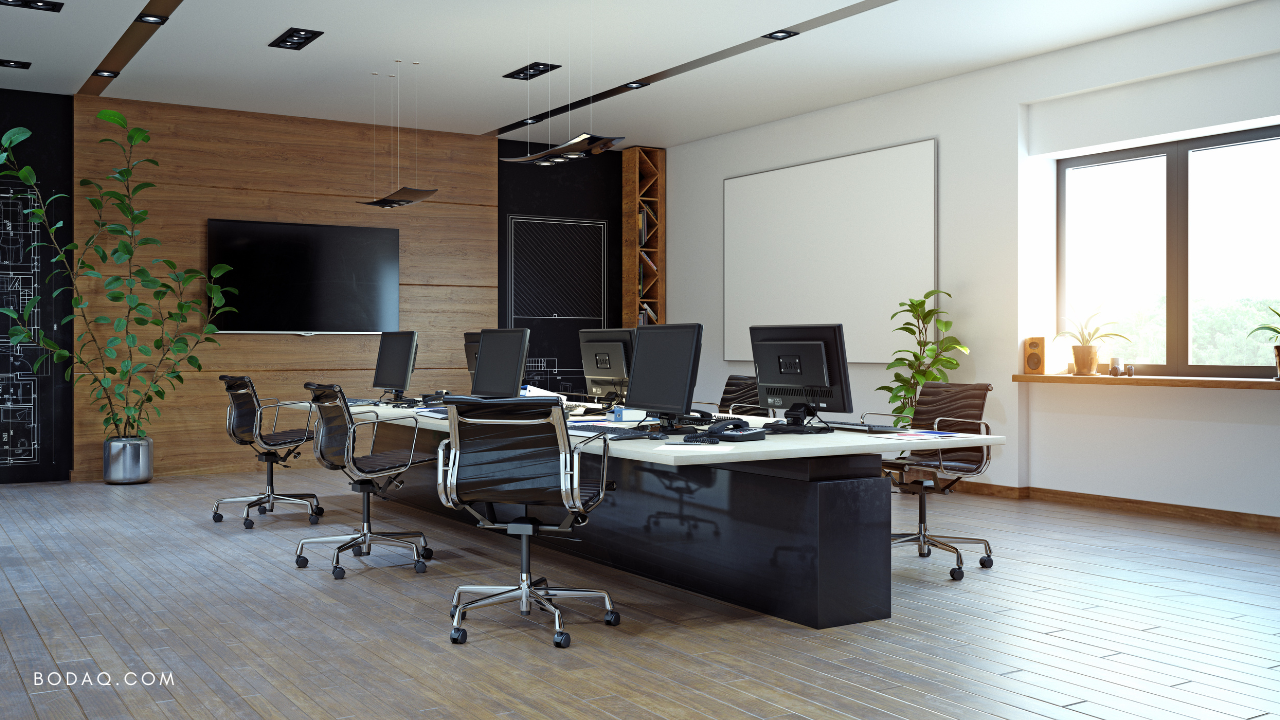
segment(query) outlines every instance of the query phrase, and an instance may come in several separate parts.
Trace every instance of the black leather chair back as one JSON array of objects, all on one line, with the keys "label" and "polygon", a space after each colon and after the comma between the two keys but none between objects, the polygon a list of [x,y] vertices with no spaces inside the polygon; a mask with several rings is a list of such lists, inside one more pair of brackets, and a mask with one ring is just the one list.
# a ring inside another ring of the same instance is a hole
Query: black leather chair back
[{"label": "black leather chair back", "polygon": [[223,375],[218,377],[224,383],[230,399],[227,416],[227,431],[232,440],[241,445],[250,445],[255,441],[254,428],[260,408],[260,403],[251,379],[246,376],[233,376]]},{"label": "black leather chair back", "polygon": [[720,413],[750,416],[769,417],[768,409],[760,407],[741,407],[733,409],[732,405],[741,404],[755,406],[759,405],[757,378],[753,376],[737,375],[730,375],[727,379],[719,406]]},{"label": "black leather chair back", "polygon": [[[531,504],[542,504],[535,498],[543,497],[560,502],[558,493],[561,483],[561,451],[568,452],[567,436],[562,440],[554,423],[546,421],[558,414],[563,426],[563,411],[558,397],[534,397],[499,399],[483,399],[467,397],[445,397],[444,403],[457,413],[456,430],[453,434],[458,457],[456,495],[463,503],[496,496],[492,492],[525,491],[556,488],[557,493],[541,495],[530,492]],[[518,421],[523,424],[477,424],[466,420],[493,421]]]},{"label": "black leather chair back", "polygon": [[346,454],[350,433],[354,424],[344,393],[339,385],[325,385],[308,382],[303,386],[312,393],[312,402],[318,412],[317,435],[313,443],[316,458],[321,465],[332,470],[340,470],[346,467]]},{"label": "black leather chair back", "polygon": [[[942,418],[954,418],[977,421],[982,420],[988,393],[993,389],[991,385],[983,383],[969,384],[926,382],[921,389],[917,399],[915,412],[911,425],[913,429],[933,429],[935,420]],[[946,463],[959,462],[981,465],[985,456],[982,447],[969,447],[944,450]],[[938,426],[938,430],[966,433],[981,433],[981,428],[974,423],[958,423],[942,420]]]}]

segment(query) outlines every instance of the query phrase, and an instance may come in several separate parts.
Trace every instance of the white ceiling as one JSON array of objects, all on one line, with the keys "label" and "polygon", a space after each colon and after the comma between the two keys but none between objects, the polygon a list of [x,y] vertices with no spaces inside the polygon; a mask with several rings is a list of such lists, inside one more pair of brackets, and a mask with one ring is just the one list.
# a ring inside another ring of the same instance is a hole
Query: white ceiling
[{"label": "white ceiling", "polygon": [[[104,96],[360,122],[393,123],[396,73],[399,77],[401,126],[482,134],[536,112],[666,69],[851,4],[851,0],[645,0],[639,3],[598,0],[447,2],[440,0],[186,0],[105,92]],[[894,3],[650,86],[573,113],[572,130],[627,136],[627,142],[663,146],[678,144],[1238,4],[1244,0],[898,0]],[[143,6],[146,0],[69,0],[60,14],[0,6],[0,58],[32,61],[31,70],[0,69],[0,87],[74,94]],[[292,25],[326,33],[301,52],[269,48],[266,44]],[[530,83],[500,77],[530,61],[546,61],[566,66]],[[561,142],[571,136],[567,117],[532,127],[533,140]]]}]

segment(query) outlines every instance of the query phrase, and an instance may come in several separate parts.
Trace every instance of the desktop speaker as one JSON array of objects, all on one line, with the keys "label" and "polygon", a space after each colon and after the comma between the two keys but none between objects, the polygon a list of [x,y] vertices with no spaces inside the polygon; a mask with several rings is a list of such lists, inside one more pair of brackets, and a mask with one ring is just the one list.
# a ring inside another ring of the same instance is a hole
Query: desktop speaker
[{"label": "desktop speaker", "polygon": [[1041,336],[1024,339],[1023,352],[1024,358],[1023,374],[1045,374],[1045,339]]}]

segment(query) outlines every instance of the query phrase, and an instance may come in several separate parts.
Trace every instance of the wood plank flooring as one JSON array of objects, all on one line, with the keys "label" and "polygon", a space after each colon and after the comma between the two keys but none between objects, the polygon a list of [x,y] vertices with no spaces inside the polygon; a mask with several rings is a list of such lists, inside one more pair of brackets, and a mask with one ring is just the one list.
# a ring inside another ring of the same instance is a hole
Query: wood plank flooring
[{"label": "wood plank flooring", "polygon": [[[292,547],[300,538],[344,532],[358,521],[359,497],[335,474],[301,464],[277,474],[281,492],[317,491],[328,512],[315,528],[297,511],[285,509],[244,530],[230,507],[224,524],[209,521],[212,499],[259,491],[259,474],[171,477],[140,487],[114,487],[93,483],[0,486],[0,718],[505,718],[726,718],[969,720],[1243,720],[1280,717],[1280,535],[1042,502],[965,495],[931,498],[932,526],[944,534],[985,537],[995,546],[996,567],[981,571],[973,553],[963,582],[949,581],[946,553],[920,559],[910,547],[894,550],[894,618],[818,632],[536,547],[534,569],[556,583],[609,588],[623,615],[623,625],[612,629],[585,603],[567,603],[572,648],[555,649],[544,613],[525,618],[510,604],[471,613],[467,646],[450,646],[447,609],[456,584],[512,581],[519,547],[504,537],[384,501],[374,501],[378,528],[423,529],[436,552],[426,574],[413,574],[410,556],[380,546],[371,557],[344,559],[348,578],[334,582],[319,551],[305,571],[294,568]],[[894,496],[897,527],[910,528],[915,516],[914,496]],[[141,684],[145,672],[171,674],[172,684]],[[78,682],[49,685],[51,672]]]}]

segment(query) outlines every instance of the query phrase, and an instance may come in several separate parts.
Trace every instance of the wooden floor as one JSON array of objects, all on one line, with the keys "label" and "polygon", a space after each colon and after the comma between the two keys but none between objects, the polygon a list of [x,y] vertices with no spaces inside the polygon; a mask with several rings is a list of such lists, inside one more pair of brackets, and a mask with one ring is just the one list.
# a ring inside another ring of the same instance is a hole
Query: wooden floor
[{"label": "wooden floor", "polygon": [[[542,612],[525,619],[510,605],[472,613],[466,646],[449,645],[447,608],[459,582],[510,583],[519,546],[500,536],[382,501],[374,505],[378,526],[425,530],[436,553],[425,575],[414,574],[408,557],[381,547],[372,557],[346,559],[347,579],[335,582],[319,552],[305,571],[294,568],[292,546],[299,538],[345,531],[357,518],[358,498],[335,474],[301,465],[279,473],[280,490],[320,492],[328,513],[316,528],[299,511],[279,511],[245,531],[234,517],[217,526],[210,521],[210,500],[258,490],[258,476],[168,478],[145,486],[113,487],[97,484],[0,486],[0,635],[0,718],[508,718],[835,718],[1127,720],[1280,718],[1280,535],[1098,511],[1065,505],[961,495],[933,500],[934,530],[990,538],[997,551],[993,570],[972,569],[961,583],[947,579],[948,560],[939,550],[926,560],[907,547],[894,551],[894,618],[820,632],[688,594],[542,549],[535,549],[535,571],[558,583],[611,589],[624,617],[619,628],[602,625],[599,611],[575,602],[569,615],[572,648],[556,650]],[[899,528],[911,527],[914,497],[894,498]],[[172,685],[126,685],[147,673],[171,673]],[[76,675],[74,688],[47,684],[50,672]],[[81,684],[102,671],[112,676],[109,685]]]}]

